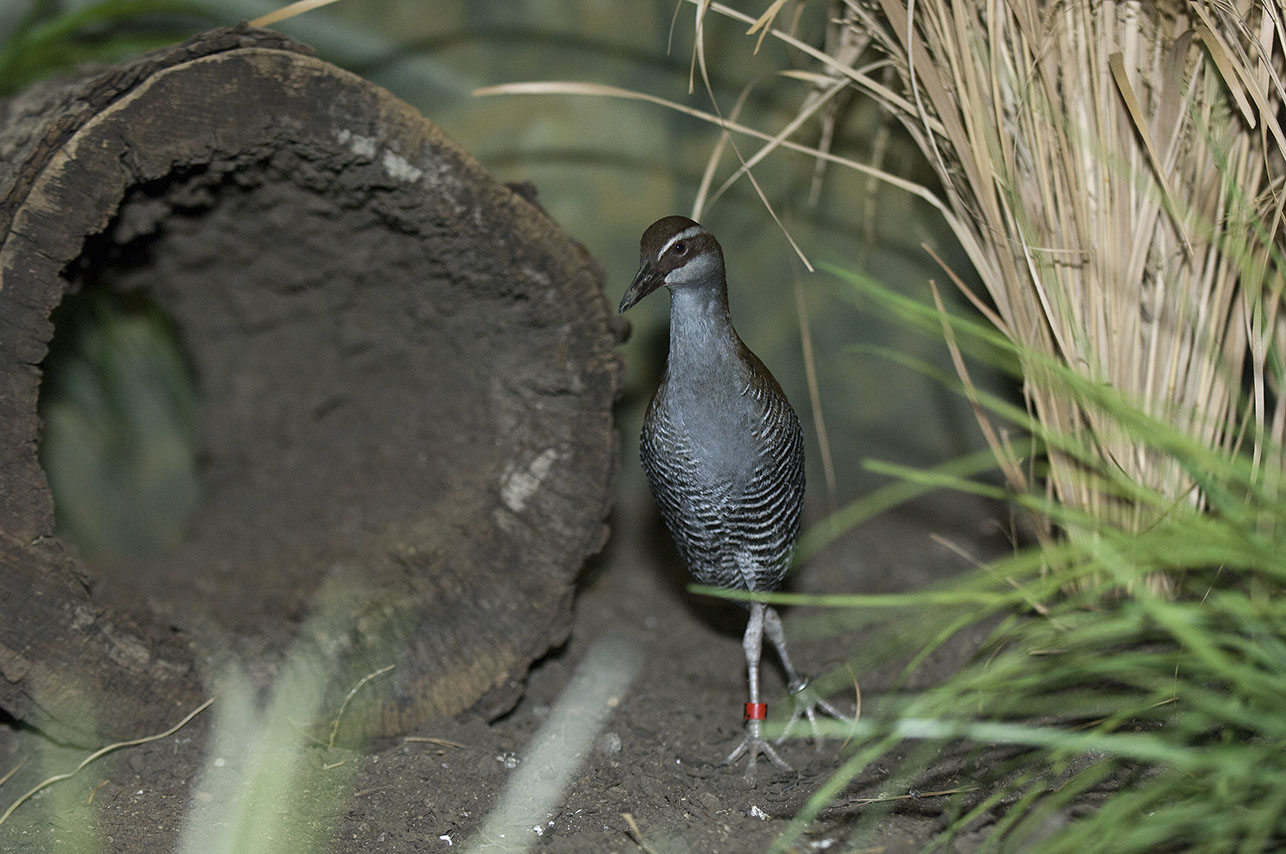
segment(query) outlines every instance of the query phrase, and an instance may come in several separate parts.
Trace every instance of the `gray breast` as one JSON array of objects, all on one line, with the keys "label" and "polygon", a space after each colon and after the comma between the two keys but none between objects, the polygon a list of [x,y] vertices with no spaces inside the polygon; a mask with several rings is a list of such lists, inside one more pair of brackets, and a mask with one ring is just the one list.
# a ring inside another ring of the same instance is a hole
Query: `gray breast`
[{"label": "gray breast", "polygon": [[641,439],[642,463],[664,518],[692,575],[701,583],[763,592],[777,588],[788,568],[798,532],[804,489],[803,440],[798,419],[774,379],[750,352],[743,349],[745,373],[730,394],[719,395],[717,388],[678,387],[667,378],[658,390],[645,419]]}]

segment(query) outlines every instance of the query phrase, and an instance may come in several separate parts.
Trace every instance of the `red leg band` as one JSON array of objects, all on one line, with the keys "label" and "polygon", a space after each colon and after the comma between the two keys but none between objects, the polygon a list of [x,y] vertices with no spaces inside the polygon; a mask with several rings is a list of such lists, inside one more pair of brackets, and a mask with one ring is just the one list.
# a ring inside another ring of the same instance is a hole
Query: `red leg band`
[{"label": "red leg band", "polygon": [[751,703],[749,702],[745,704],[745,720],[762,720],[766,719],[767,703]]}]

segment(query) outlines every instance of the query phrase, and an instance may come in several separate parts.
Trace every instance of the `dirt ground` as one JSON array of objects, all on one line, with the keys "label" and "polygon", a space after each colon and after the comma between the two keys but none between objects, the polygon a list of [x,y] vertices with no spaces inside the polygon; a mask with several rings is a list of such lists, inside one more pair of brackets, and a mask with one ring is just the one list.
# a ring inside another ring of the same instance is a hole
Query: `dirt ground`
[{"label": "dirt ground", "polygon": [[[612,541],[583,575],[572,638],[531,672],[525,696],[511,713],[490,724],[472,714],[424,727],[410,739],[389,740],[356,752],[321,746],[305,749],[296,790],[258,797],[255,806],[267,817],[273,838],[237,850],[367,852],[534,849],[564,852],[750,852],[767,850],[791,819],[848,756],[836,740],[817,748],[795,739],[780,748],[796,774],[761,763],[756,787],[746,785],[741,770],[720,763],[740,738],[745,685],[740,643],[745,611],[688,594],[677,557],[645,493],[615,509]],[[0,852],[59,851],[162,852],[174,850],[189,813],[210,802],[218,776],[237,781],[236,758],[224,759],[210,737],[213,710],[167,739],[112,752],[23,804],[0,829]],[[866,523],[808,565],[790,584],[796,591],[869,592],[914,588],[963,569],[966,562],[929,536],[936,533],[983,557],[1005,547],[994,526],[995,509],[957,496],[932,496]],[[943,828],[951,797],[932,793],[969,786],[970,762],[947,757],[924,779],[901,780],[889,766],[867,767],[832,800],[791,851],[904,851],[918,849]],[[518,779],[565,688],[585,670],[586,658],[608,663],[607,695],[598,697],[602,728],[589,733],[562,798],[536,815],[483,826],[509,781]],[[7,727],[0,731],[0,775],[24,763],[0,788],[0,810],[45,777],[70,770],[87,754],[43,744],[37,735]],[[784,615],[794,657],[801,670],[815,672],[840,663],[864,642],[861,628],[810,640],[810,611],[797,607]],[[959,667],[982,637],[980,631],[949,643],[921,672],[924,679],[939,678]],[[859,673],[865,709],[875,708],[897,669],[890,666]],[[765,649],[764,690],[772,716],[785,708],[782,672]],[[875,806],[864,798],[904,796]],[[953,842],[954,850],[970,850],[969,839]]]}]

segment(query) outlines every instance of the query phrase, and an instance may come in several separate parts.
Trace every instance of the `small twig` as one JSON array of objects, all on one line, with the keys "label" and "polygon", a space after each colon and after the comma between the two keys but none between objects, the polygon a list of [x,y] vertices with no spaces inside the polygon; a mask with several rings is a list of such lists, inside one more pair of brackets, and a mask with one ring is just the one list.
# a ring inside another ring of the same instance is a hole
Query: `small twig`
[{"label": "small twig", "polygon": [[846,741],[845,744],[851,741],[852,737],[856,732],[857,725],[860,720],[862,708],[862,695],[859,680],[853,675],[853,685],[855,696],[855,707],[853,724],[853,732]]},{"label": "small twig", "polygon": [[338,0],[297,0],[278,9],[263,15],[250,21],[249,26],[257,28],[263,28],[323,6],[336,2]]},{"label": "small twig", "polygon": [[[977,568],[992,571],[988,565],[971,554],[966,549],[936,533],[930,533],[930,539],[950,550]],[[1011,576],[1005,576],[1004,581],[1021,594],[1024,600],[1035,612],[1044,617],[1050,617],[1050,610],[1047,606],[1030,596],[1019,582]]]},{"label": "small twig", "polygon": [[98,791],[109,783],[109,779],[105,778],[92,789],[86,801],[86,806],[91,806]]},{"label": "small twig", "polygon": [[403,738],[403,743],[427,743],[447,747],[463,749],[467,748],[467,745],[445,739],[425,736],[408,736]]},{"label": "small twig", "polygon": [[985,568],[986,564],[960,545],[935,532],[930,532],[930,539],[948,549],[969,563],[976,569],[981,569]]},{"label": "small twig", "polygon": [[2,786],[10,780],[19,770],[25,766],[30,759],[30,757],[26,757],[16,766],[0,778],[0,786]]},{"label": "small twig", "polygon": [[11,804],[0,817],[1,826],[21,804],[45,788],[55,783],[69,778],[100,757],[117,749],[135,746],[163,739],[178,731],[213,703],[214,699],[210,698],[190,712],[180,721],[169,729],[161,733],[132,740],[110,744],[89,755],[72,771],[50,777],[38,784]]},{"label": "small twig", "polygon": [[[1090,730],[1116,717],[1119,717],[1119,713],[1110,717],[1102,717],[1076,725],[1070,728],[1073,732]],[[1177,702],[1177,695],[1148,704],[1139,711],[1148,711],[1166,705]]]},{"label": "small twig", "polygon": [[658,854],[644,839],[640,829],[636,821],[631,813],[626,812],[621,814],[628,826],[632,837],[638,846],[647,854]]},{"label": "small twig", "polygon": [[356,799],[380,791],[395,788],[395,784],[385,784],[360,790],[353,793],[352,798]]},{"label": "small twig", "polygon": [[944,790],[929,792],[910,791],[906,794],[890,796],[883,796],[871,798],[859,798],[846,802],[845,806],[862,806],[877,803],[907,800],[921,800],[927,798],[940,797],[975,791],[980,787],[974,786],[967,786]]},{"label": "small twig", "polygon": [[792,278],[800,336],[800,344],[804,362],[807,389],[820,451],[822,468],[827,488],[828,512],[833,512],[837,503],[837,480],[829,436],[825,423],[822,408],[822,400],[816,368],[816,354],[808,320],[807,303],[800,278],[796,273]]},{"label": "small twig", "polygon": [[847,669],[852,683],[854,694],[854,711],[851,721],[846,717],[841,715],[834,715],[836,720],[852,723],[849,730],[840,746],[842,752],[853,740],[856,736],[862,711],[862,694],[859,682],[850,665]]},{"label": "small twig", "polygon": [[343,701],[333,721],[327,746],[327,750],[333,749],[341,721],[348,705],[354,696],[363,686],[374,678],[384,674],[395,668],[396,664],[391,664],[363,676],[350,690]]}]

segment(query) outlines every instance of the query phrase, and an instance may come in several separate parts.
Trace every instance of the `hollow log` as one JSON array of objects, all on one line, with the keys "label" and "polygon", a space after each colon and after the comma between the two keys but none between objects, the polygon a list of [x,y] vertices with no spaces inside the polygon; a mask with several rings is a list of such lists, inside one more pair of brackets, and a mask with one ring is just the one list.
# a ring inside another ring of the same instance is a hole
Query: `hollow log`
[{"label": "hollow log", "polygon": [[[611,408],[619,378],[615,329],[596,262],[531,200],[498,182],[414,108],[276,33],[241,28],[216,31],[108,70],[40,85],[0,106],[0,710],[66,740],[133,736],[163,727],[219,687],[228,663],[268,683],[287,667],[321,692],[314,714],[349,737],[393,734],[473,706],[495,716],[514,703],[528,666],[568,633],[574,580],[585,559],[602,546],[616,454]],[[39,460],[41,369],[55,331],[50,315],[71,293],[90,288],[147,295],[173,323],[198,389],[199,508],[181,547],[137,570],[138,604],[123,608],[100,595],[100,576],[55,529],[53,498]]]}]

